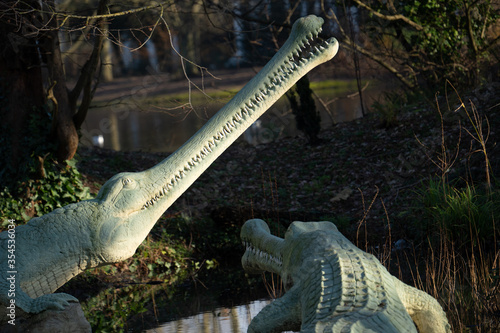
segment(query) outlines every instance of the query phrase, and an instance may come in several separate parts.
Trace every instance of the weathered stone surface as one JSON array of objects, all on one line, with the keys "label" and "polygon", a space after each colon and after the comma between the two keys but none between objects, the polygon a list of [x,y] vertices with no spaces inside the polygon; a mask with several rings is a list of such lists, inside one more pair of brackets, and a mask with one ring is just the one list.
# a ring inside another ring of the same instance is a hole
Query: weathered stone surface
[{"label": "weathered stone surface", "polygon": [[90,324],[86,319],[79,303],[73,302],[64,310],[47,310],[37,314],[30,314],[25,312],[18,308],[16,309],[15,326],[6,321],[11,319],[4,315],[1,320],[0,332],[5,333],[69,333],[87,333],[92,332]]},{"label": "weathered stone surface", "polygon": [[262,220],[254,219],[246,222],[242,227],[241,236],[246,248],[242,261],[243,268],[250,273],[272,272],[281,276],[286,292],[283,296],[265,307],[251,322],[247,332],[258,333],[271,333],[300,328],[300,332],[363,333],[367,332],[390,333],[447,333],[451,332],[446,315],[438,302],[427,293],[405,284],[389,273],[376,257],[359,249],[340,233],[332,222],[292,222],[285,234],[284,239],[271,234],[268,225]]}]

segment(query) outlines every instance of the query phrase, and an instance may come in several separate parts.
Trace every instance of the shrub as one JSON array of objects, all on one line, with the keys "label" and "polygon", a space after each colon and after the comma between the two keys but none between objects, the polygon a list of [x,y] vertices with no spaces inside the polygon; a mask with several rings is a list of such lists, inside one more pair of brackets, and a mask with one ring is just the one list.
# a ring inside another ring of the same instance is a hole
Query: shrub
[{"label": "shrub", "polygon": [[499,193],[493,192],[482,191],[477,188],[467,184],[462,188],[456,188],[442,181],[430,180],[426,186],[420,191],[420,197],[425,213],[425,221],[422,226],[427,233],[434,231],[442,230],[458,247],[463,246],[472,242],[478,242],[484,244],[494,242],[495,236],[500,227],[499,222],[497,217],[500,216],[500,204]]},{"label": "shrub", "polygon": [[[61,163],[54,162],[50,159],[46,158],[40,162],[41,166],[34,163],[30,163],[30,174],[35,174],[39,170],[43,170],[43,176],[37,179],[29,179],[25,181],[18,181],[15,187],[16,191],[10,189],[5,186],[0,192],[0,214],[8,218],[26,222],[33,216],[40,216],[48,213],[58,208],[72,203],[91,198],[89,188],[84,186],[81,175],[75,165],[77,160],[75,159]],[[46,165],[50,161],[50,165]]]}]

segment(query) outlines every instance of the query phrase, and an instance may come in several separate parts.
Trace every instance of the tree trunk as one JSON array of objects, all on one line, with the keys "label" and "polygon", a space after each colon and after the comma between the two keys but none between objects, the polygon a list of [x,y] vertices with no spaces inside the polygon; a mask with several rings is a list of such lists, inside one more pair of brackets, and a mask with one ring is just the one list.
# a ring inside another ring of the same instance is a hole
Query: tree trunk
[{"label": "tree trunk", "polygon": [[[94,49],[82,72],[77,89],[69,92],[66,85],[66,79],[59,42],[59,23],[53,11],[56,7],[54,0],[46,0],[41,2],[34,0],[27,0],[23,2],[13,1],[2,1],[3,16],[0,22],[0,100],[3,119],[0,125],[0,154],[5,160],[4,166],[0,170],[0,184],[7,185],[8,180],[20,179],[28,175],[34,158],[45,156],[52,152],[59,161],[72,159],[78,147],[78,138],[77,127],[83,120],[93,95],[92,83],[98,64],[104,36],[96,36]],[[109,0],[100,0],[97,14],[105,13]],[[78,123],[74,119],[78,98],[83,90],[83,99],[78,111]],[[47,77],[42,77],[42,68],[47,68]],[[105,20],[98,20],[98,24],[102,26]],[[45,91],[44,84],[49,88]]]},{"label": "tree trunk", "polygon": [[[72,159],[78,147],[78,135],[72,119],[75,111],[70,107],[68,91],[66,87],[66,81],[60,47],[58,34],[57,30],[51,30],[43,35],[40,39],[40,45],[42,55],[46,60],[48,70],[49,82],[52,87],[52,92],[53,102],[53,124],[52,128],[55,129],[55,133],[51,133],[57,140],[57,159],[60,161]],[[55,19],[50,20],[54,29],[57,23]]]},{"label": "tree trunk", "polygon": [[19,174],[24,162],[24,155],[32,154],[26,146],[24,138],[29,135],[29,124],[31,113],[36,112],[41,113],[45,101],[43,90],[40,58],[34,37],[27,37],[28,27],[33,25],[32,21],[28,22],[1,19],[0,24],[0,93],[2,123],[2,145],[0,149],[4,158],[4,170],[0,170],[0,176],[15,176]]},{"label": "tree trunk", "polygon": [[112,44],[108,37],[109,37],[109,24],[106,24],[104,32],[105,38],[103,45],[101,54],[102,70],[102,78],[104,82],[111,82],[113,79],[113,65],[112,48]]}]

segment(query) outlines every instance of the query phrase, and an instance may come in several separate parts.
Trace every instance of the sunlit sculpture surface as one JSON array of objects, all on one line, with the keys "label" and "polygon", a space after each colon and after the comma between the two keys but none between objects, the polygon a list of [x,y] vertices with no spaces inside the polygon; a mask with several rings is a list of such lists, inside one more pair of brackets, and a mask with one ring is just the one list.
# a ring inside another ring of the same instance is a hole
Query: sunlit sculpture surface
[{"label": "sunlit sculpture surface", "polygon": [[[262,70],[198,132],[174,153],[157,165],[143,172],[117,174],[105,183],[95,199],[83,201],[57,209],[50,213],[31,220],[25,225],[15,228],[15,263],[13,267],[8,266],[8,247],[9,235],[6,231],[0,234],[0,302],[8,306],[14,299],[15,305],[27,312],[37,313],[47,309],[61,309],[78,300],[67,294],[54,292],[69,280],[86,269],[121,261],[131,257],[164,212],[209,166],[229,146],[262,114],[299,79],[314,67],[332,58],[338,50],[338,42],[333,38],[325,40],[318,38],[323,20],[312,15],[297,20],[286,43]],[[16,296],[10,297],[9,289],[14,289]],[[15,278],[7,281],[12,274]]]},{"label": "sunlit sculpture surface", "polygon": [[241,238],[246,248],[242,261],[243,268],[250,273],[271,272],[281,275],[286,290],[285,294],[265,307],[251,322],[248,332],[257,333],[281,332],[287,330],[300,330],[300,332],[327,332],[331,333],[352,332],[370,332],[389,333],[393,332],[417,333],[416,325],[420,333],[439,332],[450,332],[450,327],[445,314],[438,302],[428,294],[405,284],[390,274],[377,258],[359,249],[338,231],[332,222],[293,222],[285,233],[284,239],[272,235],[267,224],[260,219],[246,221],[241,231]]}]

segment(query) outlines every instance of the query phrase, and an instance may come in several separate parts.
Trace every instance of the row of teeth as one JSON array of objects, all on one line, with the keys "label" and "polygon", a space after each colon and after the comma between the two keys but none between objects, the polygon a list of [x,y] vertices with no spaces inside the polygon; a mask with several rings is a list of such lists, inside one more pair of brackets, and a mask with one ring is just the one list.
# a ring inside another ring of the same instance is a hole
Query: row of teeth
[{"label": "row of teeth", "polygon": [[243,244],[246,249],[246,251],[251,253],[253,255],[258,257],[260,261],[265,261],[274,265],[281,267],[283,261],[281,257],[277,257],[270,254],[266,252],[256,248],[249,242],[244,241]]},{"label": "row of teeth", "polygon": [[293,55],[280,66],[278,72],[273,73],[273,76],[268,77],[269,81],[264,83],[264,87],[260,88],[258,93],[255,94],[239,111],[235,113],[231,120],[226,123],[207,143],[184,167],[183,169],[178,171],[167,184],[163,186],[159,192],[143,206],[143,210],[153,205],[162,197],[180,180],[185,176],[185,174],[198,164],[209,154],[219,141],[223,140],[226,136],[232,133],[234,129],[252,115],[261,102],[263,102],[272,91],[284,81],[298,68],[307,64],[310,58],[316,56],[326,48],[329,44],[326,40],[317,44],[316,39],[321,31],[321,27],[315,34],[309,34],[306,39],[301,42],[296,50],[292,52]]}]

